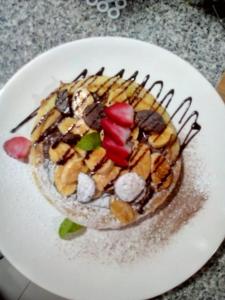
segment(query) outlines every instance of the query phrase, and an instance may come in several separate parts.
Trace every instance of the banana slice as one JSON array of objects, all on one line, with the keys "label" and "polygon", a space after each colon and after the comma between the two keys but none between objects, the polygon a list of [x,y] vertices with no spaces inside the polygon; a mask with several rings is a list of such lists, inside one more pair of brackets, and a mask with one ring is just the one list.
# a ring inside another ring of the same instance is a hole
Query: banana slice
[{"label": "banana slice", "polygon": [[85,88],[80,88],[76,90],[75,91],[72,98],[72,106],[73,112],[75,117],[79,119],[82,118],[83,114],[83,112],[87,106],[93,103],[94,101],[94,99],[90,92]]},{"label": "banana slice", "polygon": [[71,184],[76,182],[79,174],[83,169],[83,165],[82,158],[81,158],[76,154],[75,154],[72,159],[69,160],[64,166],[61,177],[61,181],[66,184]]},{"label": "banana slice", "polygon": [[37,144],[32,146],[29,158],[29,162],[33,165],[36,166],[42,163],[44,159],[43,154],[43,145],[41,144]]},{"label": "banana slice", "polygon": [[105,187],[113,181],[118,176],[121,169],[118,167],[114,166],[110,172],[106,174],[100,174],[96,173],[93,177],[94,180],[96,184],[96,187],[99,192],[103,192]]},{"label": "banana slice", "polygon": [[161,134],[152,134],[150,135],[148,140],[151,145],[155,148],[161,148],[168,144],[170,142],[174,141],[175,137],[176,139],[176,134],[172,126],[168,125],[165,129]]},{"label": "banana slice", "polygon": [[151,168],[152,172],[151,175],[152,181],[155,185],[159,186],[159,189],[167,189],[171,184],[173,180],[173,177],[172,170],[166,158],[162,155],[158,153],[153,153],[151,156]]},{"label": "banana slice", "polygon": [[104,175],[105,174],[109,174],[107,173],[111,172],[112,169],[114,165],[113,161],[108,159],[98,171],[98,174]]},{"label": "banana slice", "polygon": [[106,153],[106,150],[104,148],[100,147],[96,149],[95,149],[85,161],[85,163],[90,170],[94,170],[95,166],[103,159]]},{"label": "banana slice", "polygon": [[110,90],[107,102],[107,105],[111,105],[116,102],[125,102],[127,98],[127,95],[126,90],[125,90],[121,88],[116,88],[118,89],[114,89]]},{"label": "banana slice", "polygon": [[180,153],[180,144],[178,139],[175,140],[175,141],[171,143],[172,144],[168,146],[168,151],[167,155],[166,155],[168,159],[171,163],[175,161],[178,157]]},{"label": "banana slice", "polygon": [[64,168],[64,166],[57,166],[55,170],[54,177],[54,181],[56,188],[61,195],[65,196],[69,196],[73,194],[76,190],[76,184],[75,182],[70,184],[64,183],[62,180],[62,175]]},{"label": "banana slice", "polygon": [[[70,117],[67,117],[65,118],[60,122],[58,126],[59,130],[62,134],[66,134],[72,127],[74,127],[77,122],[74,118]],[[73,131],[74,130],[70,131],[73,132]]]},{"label": "banana slice", "polygon": [[36,123],[39,122],[40,119],[47,113],[52,109],[54,108],[57,97],[57,93],[53,93],[51,96],[46,99],[43,100],[37,114],[36,120],[35,118]]},{"label": "banana slice", "polygon": [[137,98],[137,101],[134,102],[135,110],[135,111],[139,111],[148,109],[152,108],[152,106],[155,100],[154,96],[150,94],[147,94],[144,98],[140,99],[142,98]]},{"label": "banana slice", "polygon": [[126,202],[115,199],[110,203],[110,208],[113,215],[123,224],[127,224],[131,222],[135,219],[136,216],[134,211],[131,205],[130,205]]},{"label": "banana slice", "polygon": [[43,133],[52,125],[54,124],[59,117],[60,116],[60,112],[56,109],[52,109],[54,110],[48,112],[48,116],[46,113],[43,117],[44,119],[46,115],[46,119],[40,120],[40,123],[35,124],[37,125],[31,135],[32,141],[34,142],[38,140],[38,139],[41,135]]},{"label": "banana slice", "polygon": [[49,150],[49,156],[52,162],[56,163],[63,159],[63,158],[70,157],[74,154],[74,150],[67,144],[62,142],[58,144],[57,147],[53,148],[51,147]]},{"label": "banana slice", "polygon": [[145,179],[147,179],[151,171],[151,154],[149,149],[148,149],[141,158],[135,166],[133,167],[132,172],[134,172],[140,176],[141,177]]}]

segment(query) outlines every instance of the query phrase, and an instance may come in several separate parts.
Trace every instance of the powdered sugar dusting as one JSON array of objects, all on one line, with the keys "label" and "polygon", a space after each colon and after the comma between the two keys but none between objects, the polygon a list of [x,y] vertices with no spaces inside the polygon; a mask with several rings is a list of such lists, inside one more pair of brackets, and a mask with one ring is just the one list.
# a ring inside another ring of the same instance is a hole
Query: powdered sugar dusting
[{"label": "powdered sugar dusting", "polygon": [[78,237],[71,241],[61,244],[61,251],[71,260],[79,258],[96,260],[102,263],[128,263],[135,262],[145,256],[153,255],[167,243],[169,243],[171,236],[183,227],[198,211],[202,206],[207,198],[208,191],[207,187],[207,183],[202,180],[201,174],[204,169],[204,165],[198,156],[194,149],[194,142],[190,148],[184,152],[184,167],[183,178],[178,193],[166,207],[153,216],[138,224],[121,230],[111,230],[99,231],[88,229],[83,236]]}]

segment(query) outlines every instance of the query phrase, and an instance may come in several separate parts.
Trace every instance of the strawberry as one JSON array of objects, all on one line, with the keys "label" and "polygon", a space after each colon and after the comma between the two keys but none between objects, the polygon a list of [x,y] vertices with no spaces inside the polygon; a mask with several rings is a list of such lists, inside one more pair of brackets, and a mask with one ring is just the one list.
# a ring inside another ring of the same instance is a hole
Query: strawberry
[{"label": "strawberry", "polygon": [[126,128],[124,128],[114,123],[114,122],[107,118],[103,118],[101,121],[101,125],[107,135],[112,139],[118,144],[122,146],[123,145],[124,145],[130,134],[130,130]]},{"label": "strawberry", "polygon": [[116,143],[111,139],[107,136],[105,134],[102,144],[103,146],[106,150],[115,154],[122,158],[127,158],[131,152],[131,147],[130,147],[127,145],[122,145],[124,146],[119,145]]},{"label": "strawberry", "polygon": [[123,158],[117,154],[108,150],[107,149],[106,155],[108,159],[110,159],[116,164],[123,167],[127,167],[128,165],[128,161],[124,158]]},{"label": "strawberry", "polygon": [[126,127],[130,127],[133,125],[134,119],[134,111],[131,105],[130,105],[126,103],[116,103],[111,106],[106,108],[105,107],[105,112],[108,118],[109,118],[115,122],[117,124]]},{"label": "strawberry", "polygon": [[6,153],[10,156],[21,161],[26,162],[28,161],[28,159],[31,147],[31,140],[30,142],[27,138],[20,136],[18,137],[16,137],[12,138],[4,143],[3,147]]}]

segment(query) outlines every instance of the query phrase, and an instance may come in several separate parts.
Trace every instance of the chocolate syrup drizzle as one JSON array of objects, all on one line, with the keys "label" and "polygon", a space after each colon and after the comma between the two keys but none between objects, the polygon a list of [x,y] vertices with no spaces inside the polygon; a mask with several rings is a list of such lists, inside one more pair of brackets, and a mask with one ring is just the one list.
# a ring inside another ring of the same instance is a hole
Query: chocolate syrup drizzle
[{"label": "chocolate syrup drizzle", "polygon": [[[176,163],[185,148],[201,129],[201,127],[198,122],[199,113],[195,111],[192,112],[187,116],[193,102],[192,97],[188,97],[181,102],[181,103],[172,114],[166,126],[184,109],[183,114],[179,117],[178,124],[181,124],[176,136],[172,143],[175,143],[189,123],[190,127],[183,139],[180,145],[180,150],[175,160],[170,165],[172,168]],[[163,113],[169,106],[173,98],[175,93],[174,89],[169,90],[160,101],[157,101],[161,95],[163,90],[164,84],[162,80],[155,81],[148,89],[144,89],[150,78],[149,73],[145,78],[142,83],[138,84],[133,93],[126,101],[135,108],[149,92],[150,93],[157,88],[158,91],[150,109],[152,113],[157,112],[160,107],[163,107]],[[93,94],[94,101],[96,105],[100,103],[104,104],[106,102],[108,94],[110,90],[124,75],[125,70],[123,69],[111,77],[106,79]],[[143,196],[140,200],[139,194],[133,201],[136,208],[139,213],[144,213],[144,208],[150,200],[154,192],[151,186],[151,175],[150,173],[146,181],[146,188]],[[73,81],[73,83],[78,83],[79,88],[82,87],[86,87],[94,83],[98,77],[103,75],[105,68],[103,67],[93,75],[88,76],[88,70],[84,69]],[[38,139],[35,143],[36,144],[46,140],[49,136],[58,130],[58,125],[66,115],[61,114],[57,119]],[[120,97],[123,93],[127,91],[137,78],[139,72],[135,71],[131,76],[120,84],[121,91],[113,97],[112,102],[115,97]],[[39,107],[38,107],[28,116],[14,128],[10,131],[14,133],[22,126],[35,117],[38,111]],[[135,158],[138,154],[141,144],[140,144],[138,149],[131,155],[130,159],[134,160],[134,164],[130,166],[129,171],[133,169],[148,151],[147,149],[135,160]],[[33,132],[53,113],[56,108],[54,107],[41,118],[32,131]],[[58,136],[56,141],[52,145],[56,146],[68,134],[74,129],[75,125],[72,125],[64,135],[62,134]],[[91,172],[92,176],[103,166],[107,159],[104,156]],[[106,191],[111,189],[114,183],[123,171],[122,167],[118,174],[105,188]],[[58,164],[65,164],[67,160],[71,157],[68,150]],[[160,187],[170,174],[169,172],[157,187]],[[161,154],[166,154],[166,150],[165,148]],[[89,153],[87,152],[85,159],[88,159]],[[160,165],[159,163],[154,171],[155,172]],[[83,79],[80,86],[78,81]],[[58,91],[56,90],[51,95]],[[143,123],[147,120],[146,118]],[[160,136],[159,134],[156,139]]]}]

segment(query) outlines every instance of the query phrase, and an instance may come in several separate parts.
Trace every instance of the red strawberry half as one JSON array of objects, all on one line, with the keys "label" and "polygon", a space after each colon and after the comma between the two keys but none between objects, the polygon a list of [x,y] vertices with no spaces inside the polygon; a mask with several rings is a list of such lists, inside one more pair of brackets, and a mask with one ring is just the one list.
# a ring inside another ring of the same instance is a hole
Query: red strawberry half
[{"label": "red strawberry half", "polygon": [[131,152],[131,147],[127,145],[123,145],[123,146],[117,144],[111,139],[107,136],[104,136],[103,142],[102,144],[104,148],[108,151],[117,155],[122,158],[127,158]]},{"label": "red strawberry half", "polygon": [[110,152],[112,151],[107,151],[106,156],[108,156],[106,157],[110,159],[116,164],[123,167],[127,167],[128,165],[128,161],[124,158],[123,158],[117,154],[115,153]]},{"label": "red strawberry half", "polygon": [[20,136],[19,137],[15,137],[9,140],[4,143],[3,147],[6,153],[10,156],[21,161],[26,162],[28,161],[28,159],[31,147],[31,140],[30,142],[27,138]]},{"label": "red strawberry half", "polygon": [[134,117],[134,111],[131,105],[130,105],[126,103],[116,103],[111,106],[106,108],[105,111],[106,115],[115,122],[115,123],[125,127],[130,127],[133,125]]},{"label": "red strawberry half", "polygon": [[101,121],[101,125],[107,135],[112,139],[118,144],[122,146],[123,145],[125,144],[130,134],[130,130],[126,128],[124,128],[114,123],[114,122],[107,118],[103,118]]}]

